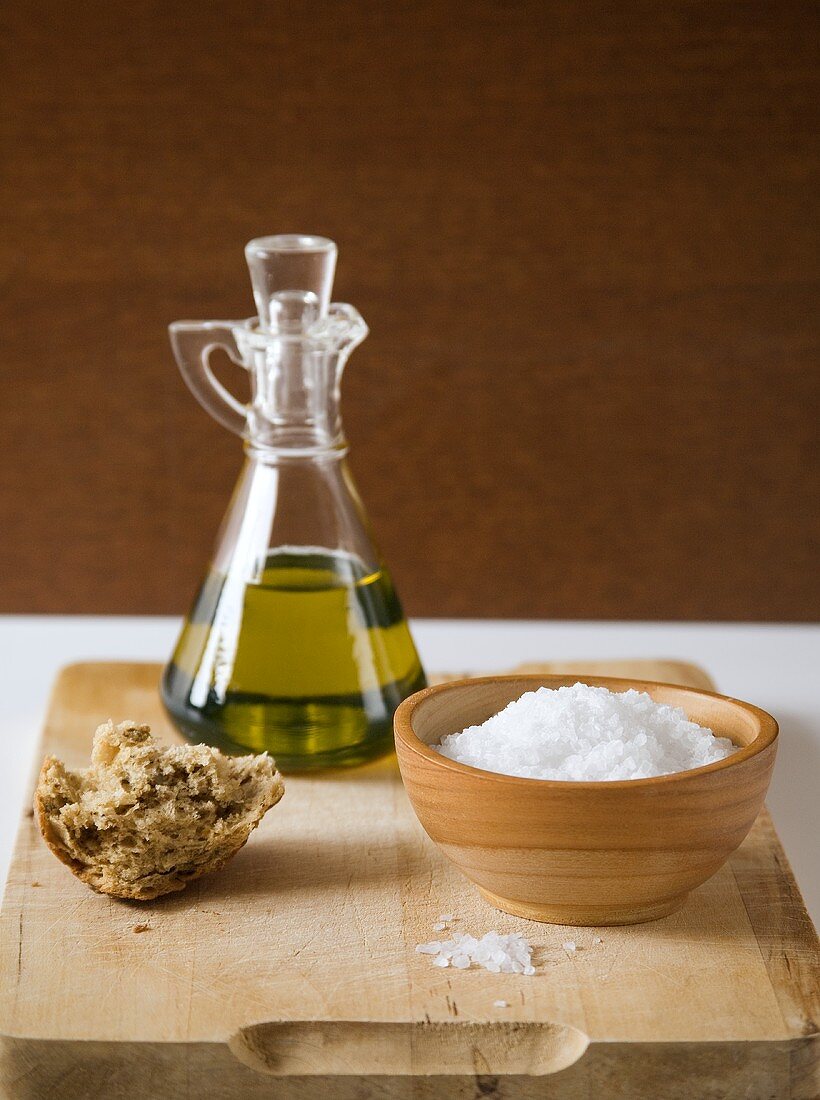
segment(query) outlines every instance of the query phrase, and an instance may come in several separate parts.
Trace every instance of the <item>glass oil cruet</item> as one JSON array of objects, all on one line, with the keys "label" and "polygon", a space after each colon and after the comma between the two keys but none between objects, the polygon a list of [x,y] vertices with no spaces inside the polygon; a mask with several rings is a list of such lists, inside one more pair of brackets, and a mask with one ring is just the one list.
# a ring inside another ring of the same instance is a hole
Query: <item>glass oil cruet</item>
[{"label": "glass oil cruet", "polygon": [[[244,439],[245,463],[218,537],[214,556],[162,678],[161,697],[176,725],[186,736],[233,752],[269,750],[285,772],[357,764],[387,753],[392,745],[392,714],[401,700],[425,685],[425,677],[398,598],[370,534],[364,512],[346,464],[346,444],[339,412],[340,378],[349,353],[367,336],[368,328],[354,307],[329,303],[337,252],[334,242],[316,236],[282,235],[251,240],[246,251],[258,316],[244,322],[177,322],[170,326],[171,343],[182,375],[197,399],[217,421]],[[244,406],[214,377],[208,356],[220,347],[250,374],[251,402]]]}]

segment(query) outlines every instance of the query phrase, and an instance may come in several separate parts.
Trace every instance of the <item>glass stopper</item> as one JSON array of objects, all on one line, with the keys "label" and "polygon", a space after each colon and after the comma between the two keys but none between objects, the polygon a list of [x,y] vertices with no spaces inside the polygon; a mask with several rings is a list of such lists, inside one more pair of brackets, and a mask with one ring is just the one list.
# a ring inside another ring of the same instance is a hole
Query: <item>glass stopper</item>
[{"label": "glass stopper", "polygon": [[249,242],[245,249],[261,330],[269,332],[284,331],[299,332],[326,315],[332,290],[337,252],[336,244],[327,238],[311,235],[283,234],[258,238]]}]

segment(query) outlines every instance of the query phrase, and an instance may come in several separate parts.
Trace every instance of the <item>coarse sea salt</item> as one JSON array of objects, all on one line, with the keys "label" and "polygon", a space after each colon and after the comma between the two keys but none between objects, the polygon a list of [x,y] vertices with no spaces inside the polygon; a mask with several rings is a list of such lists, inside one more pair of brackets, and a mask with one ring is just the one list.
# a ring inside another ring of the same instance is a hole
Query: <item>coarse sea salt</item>
[{"label": "coarse sea salt", "polygon": [[492,772],[534,779],[581,781],[630,780],[664,775],[703,766],[725,758],[737,749],[732,742],[689,720],[681,708],[655,702],[647,693],[631,690],[614,693],[603,687],[592,687],[579,682],[570,687],[529,691],[483,723],[444,737],[439,745],[430,746],[450,759]]},{"label": "coarse sea salt", "polygon": [[535,975],[535,968],[532,964],[532,949],[521,933],[502,935],[495,932],[488,932],[479,939],[468,934],[454,933],[452,939],[441,941],[437,940],[415,946],[417,953],[435,956],[432,960],[433,965],[444,968],[451,966],[462,970],[469,968],[474,963],[493,973],[516,973],[528,975]]}]

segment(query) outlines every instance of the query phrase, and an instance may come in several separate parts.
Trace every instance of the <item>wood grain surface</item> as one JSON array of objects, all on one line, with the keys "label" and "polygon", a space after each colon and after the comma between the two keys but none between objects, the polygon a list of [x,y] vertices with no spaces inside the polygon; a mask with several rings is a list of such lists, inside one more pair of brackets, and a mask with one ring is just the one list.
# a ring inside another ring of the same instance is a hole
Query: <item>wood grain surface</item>
[{"label": "wood grain surface", "polygon": [[[341,246],[336,296],[359,307],[373,331],[346,372],[344,406],[354,472],[409,613],[419,615],[810,620],[819,614],[817,460],[816,5],[805,0],[638,3],[364,2],[112,3],[9,0],[4,9],[1,234],[0,611],[180,612],[197,585],[240,463],[237,441],[207,419],[177,376],[164,330],[174,318],[247,316],[252,306],[241,246],[258,233],[301,230],[331,235]],[[244,380],[226,363],[225,379],[238,387]]]},{"label": "wood grain surface", "polygon": [[[679,1100],[704,1097],[808,1100],[817,1094],[817,939],[765,810],[739,852],[676,913],[652,924],[599,930],[552,927],[505,916],[487,907],[424,836],[403,791],[393,759],[324,777],[286,779],[286,795],[227,869],[174,896],[139,905],[94,895],[47,851],[30,816],[24,817],[0,919],[0,1087],[4,1100],[37,1100],[56,1093],[68,1100],[192,1100],[199,1097],[291,1100],[473,1100],[480,1095],[506,1100],[616,1100]],[[176,738],[159,706],[157,665],[74,665],[63,671],[51,702],[42,748],[78,767],[87,761],[93,727],[107,716],[147,719],[163,740]],[[437,970],[413,946],[432,937],[440,913],[454,913],[459,930],[523,931],[534,945],[538,972],[534,977]],[[600,662],[575,666],[580,674],[622,673],[692,682],[687,667]],[[574,956],[561,947],[570,938],[579,946]]]}]

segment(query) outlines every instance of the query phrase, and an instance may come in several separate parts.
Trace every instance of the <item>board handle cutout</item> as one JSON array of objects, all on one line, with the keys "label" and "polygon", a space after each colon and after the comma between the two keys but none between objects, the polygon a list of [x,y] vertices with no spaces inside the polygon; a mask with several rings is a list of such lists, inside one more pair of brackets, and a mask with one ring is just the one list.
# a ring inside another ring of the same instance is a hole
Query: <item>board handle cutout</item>
[{"label": "board handle cutout", "polygon": [[569,1067],[583,1055],[589,1043],[588,1035],[571,1026],[541,1022],[454,1022],[406,1023],[382,1021],[291,1021],[261,1023],[243,1028],[229,1040],[229,1048],[238,1060],[256,1072],[272,1076],[343,1075],[548,1075]]}]

